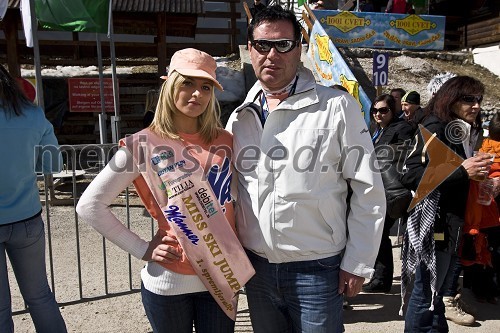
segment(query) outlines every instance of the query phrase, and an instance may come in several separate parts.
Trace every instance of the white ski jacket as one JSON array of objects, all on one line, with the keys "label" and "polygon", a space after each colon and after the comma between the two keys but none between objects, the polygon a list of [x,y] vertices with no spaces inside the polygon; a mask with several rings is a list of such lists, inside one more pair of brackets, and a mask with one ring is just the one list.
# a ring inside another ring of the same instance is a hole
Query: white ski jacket
[{"label": "white ski jacket", "polygon": [[[357,102],[348,94],[338,90],[316,84],[312,72],[300,66],[295,93],[284,100],[269,115],[263,127],[260,118],[260,94],[262,89],[259,81],[250,90],[244,103],[233,112],[225,128],[234,134],[234,162],[238,176],[238,198],[236,206],[236,223],[240,239],[244,247],[274,263],[320,259],[343,253],[341,269],[356,275],[369,278],[373,273],[373,267],[379,248],[385,214],[385,194],[370,136]],[[347,203],[348,183],[353,190],[349,214]]]}]

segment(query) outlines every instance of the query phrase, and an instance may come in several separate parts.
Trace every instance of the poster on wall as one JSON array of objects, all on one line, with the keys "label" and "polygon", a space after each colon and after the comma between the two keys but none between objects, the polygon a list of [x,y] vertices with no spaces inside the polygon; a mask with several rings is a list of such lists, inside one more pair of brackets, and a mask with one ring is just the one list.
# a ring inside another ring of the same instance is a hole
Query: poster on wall
[{"label": "poster on wall", "polygon": [[371,12],[358,12],[327,10],[313,10],[315,16],[331,39],[336,46],[403,49],[434,50],[440,50],[444,49],[445,16],[441,16],[406,14],[383,13]]},{"label": "poster on wall", "polygon": [[326,86],[337,84],[341,85],[346,88],[351,95],[357,100],[360,105],[365,120],[368,125],[370,118],[370,112],[371,102],[367,95],[356,79],[354,75],[335,46],[331,41],[329,37],[318,21],[316,21],[311,32],[308,52],[308,56],[311,60],[314,69],[322,84]]},{"label": "poster on wall", "polygon": [[[100,85],[99,78],[68,78],[68,91],[70,112],[101,112],[101,108]],[[111,78],[103,78],[104,90],[105,112],[114,112],[113,83]]]}]

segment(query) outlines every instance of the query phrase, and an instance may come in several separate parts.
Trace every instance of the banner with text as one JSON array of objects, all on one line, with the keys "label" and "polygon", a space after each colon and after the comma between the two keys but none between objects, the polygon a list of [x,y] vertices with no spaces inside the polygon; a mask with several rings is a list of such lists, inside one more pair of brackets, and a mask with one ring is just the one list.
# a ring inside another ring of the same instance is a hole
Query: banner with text
[{"label": "banner with text", "polygon": [[[98,78],[68,78],[68,88],[70,112],[101,112],[100,82]],[[103,78],[104,90],[105,112],[114,112],[113,83],[111,78]]]},{"label": "banner with text", "polygon": [[330,86],[335,84],[339,84],[346,88],[351,95],[357,100],[361,107],[364,118],[367,124],[370,122],[370,112],[371,102],[367,95],[356,79],[354,75],[335,46],[332,42],[319,22],[316,21],[311,32],[308,55],[311,60],[314,69],[322,84],[326,86]]},{"label": "banner with text", "polygon": [[444,48],[445,16],[417,15],[398,14],[390,13],[337,11],[335,10],[315,10],[314,13],[317,19],[336,46],[355,47],[386,48],[401,49],[423,49],[441,50]]}]

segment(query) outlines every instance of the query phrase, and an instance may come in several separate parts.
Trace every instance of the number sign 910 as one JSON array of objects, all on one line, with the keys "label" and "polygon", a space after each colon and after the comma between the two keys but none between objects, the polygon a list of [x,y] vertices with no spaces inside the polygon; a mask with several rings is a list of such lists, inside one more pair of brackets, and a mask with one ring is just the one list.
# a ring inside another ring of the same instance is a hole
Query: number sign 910
[{"label": "number sign 910", "polygon": [[388,63],[389,57],[387,53],[373,52],[373,86],[384,86],[388,84]]}]

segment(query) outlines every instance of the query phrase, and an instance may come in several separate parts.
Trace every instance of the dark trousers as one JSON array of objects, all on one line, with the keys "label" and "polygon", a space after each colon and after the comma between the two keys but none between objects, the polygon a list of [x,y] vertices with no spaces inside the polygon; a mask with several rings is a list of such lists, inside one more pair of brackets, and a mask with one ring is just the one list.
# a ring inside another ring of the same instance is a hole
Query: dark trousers
[{"label": "dark trousers", "polygon": [[382,282],[384,286],[392,286],[394,269],[392,246],[390,238],[390,231],[396,220],[386,216],[384,224],[383,232],[379,249],[375,264],[375,271],[371,281],[375,281],[377,280]]}]

